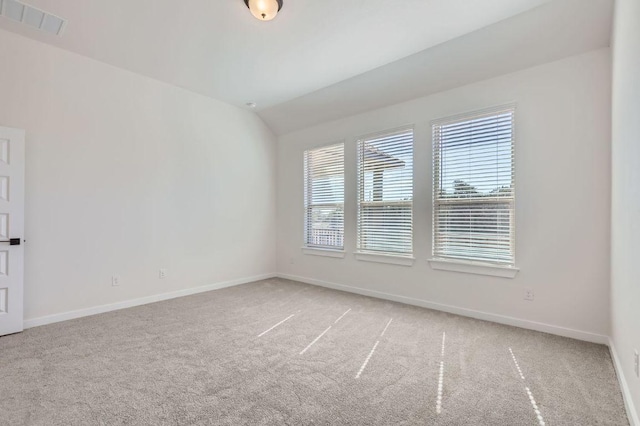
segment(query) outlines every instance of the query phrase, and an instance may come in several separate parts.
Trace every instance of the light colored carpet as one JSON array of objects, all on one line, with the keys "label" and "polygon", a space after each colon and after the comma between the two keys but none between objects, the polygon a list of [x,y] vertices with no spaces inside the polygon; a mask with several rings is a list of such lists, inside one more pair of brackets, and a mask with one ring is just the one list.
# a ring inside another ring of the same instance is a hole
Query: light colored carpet
[{"label": "light colored carpet", "polygon": [[[0,338],[0,425],[165,425],[316,424],[386,425],[409,424],[458,425],[541,425],[527,387],[546,425],[628,425],[622,399],[607,347],[278,279],[274,279],[31,329],[19,334]],[[436,409],[442,361],[441,412]],[[323,332],[322,336],[301,355],[299,354]],[[259,337],[262,333],[288,317],[286,321]],[[356,378],[369,354],[368,364]]]}]

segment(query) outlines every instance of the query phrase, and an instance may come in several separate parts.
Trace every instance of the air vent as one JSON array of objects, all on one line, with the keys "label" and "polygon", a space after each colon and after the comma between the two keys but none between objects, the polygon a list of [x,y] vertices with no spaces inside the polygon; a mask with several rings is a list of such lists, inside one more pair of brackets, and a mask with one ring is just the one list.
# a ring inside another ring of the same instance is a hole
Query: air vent
[{"label": "air vent", "polygon": [[52,34],[60,36],[65,28],[66,21],[56,16],[15,0],[0,0],[0,15],[6,18],[23,23],[33,28]]}]

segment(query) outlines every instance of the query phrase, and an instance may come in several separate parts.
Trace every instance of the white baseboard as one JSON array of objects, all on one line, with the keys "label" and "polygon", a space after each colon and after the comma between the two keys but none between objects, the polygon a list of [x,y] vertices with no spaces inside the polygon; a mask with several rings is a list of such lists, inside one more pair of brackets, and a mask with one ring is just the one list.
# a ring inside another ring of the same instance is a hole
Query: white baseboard
[{"label": "white baseboard", "polygon": [[626,378],[625,377],[613,340],[609,339],[609,344],[608,344],[613,363],[621,389],[625,406],[630,424],[630,426],[640,426],[640,422],[639,415],[635,408]]},{"label": "white baseboard", "polygon": [[280,273],[277,273],[278,277],[305,283],[358,294],[422,307],[488,321],[552,334],[605,345],[609,345],[609,337],[589,332],[578,330],[512,317],[495,314],[413,298],[373,290],[350,286],[304,277]]},{"label": "white baseboard", "polygon": [[103,305],[39,317],[25,320],[24,325],[25,329],[68,320],[123,309],[166,300],[224,288],[243,284],[275,277],[276,273],[271,273],[215,283],[208,285],[185,289],[134,299]]}]

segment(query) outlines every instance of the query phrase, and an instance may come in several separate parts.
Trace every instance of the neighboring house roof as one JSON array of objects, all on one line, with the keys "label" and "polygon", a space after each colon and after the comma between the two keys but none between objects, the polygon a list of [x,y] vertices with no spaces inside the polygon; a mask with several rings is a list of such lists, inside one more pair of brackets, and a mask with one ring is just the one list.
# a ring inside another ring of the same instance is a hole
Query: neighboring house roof
[{"label": "neighboring house roof", "polygon": [[379,150],[369,144],[365,144],[364,157],[365,171],[369,171],[372,169],[386,169],[402,167],[405,165],[405,162],[389,154]]},{"label": "neighboring house roof", "polygon": [[[374,169],[379,169],[377,170],[404,167],[405,161],[399,159],[374,147],[369,144],[365,144],[364,151],[364,157],[365,171],[370,171]],[[327,161],[327,167],[315,167],[313,178],[335,175],[335,174],[343,174],[343,168],[338,170],[335,166],[330,164],[332,161]],[[343,154],[328,152],[325,151],[320,155],[325,156],[338,156]],[[313,152],[311,154],[313,157]]]}]

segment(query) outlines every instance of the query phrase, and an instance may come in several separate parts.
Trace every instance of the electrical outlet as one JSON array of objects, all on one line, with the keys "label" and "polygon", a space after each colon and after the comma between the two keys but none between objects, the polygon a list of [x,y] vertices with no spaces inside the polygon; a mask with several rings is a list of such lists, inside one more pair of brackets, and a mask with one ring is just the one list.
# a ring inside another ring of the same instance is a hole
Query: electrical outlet
[{"label": "electrical outlet", "polygon": [[292,256],[290,259],[290,263],[289,261],[290,264],[294,264],[295,262],[294,258]]},{"label": "electrical outlet", "polygon": [[113,276],[112,277],[112,286],[120,286],[121,281],[121,277],[119,275],[115,275]]},{"label": "electrical outlet", "polygon": [[161,268],[159,271],[159,279],[163,279],[167,278],[168,273],[167,269]]},{"label": "electrical outlet", "polygon": [[640,378],[640,360],[639,353],[637,349],[635,349],[634,352],[634,367],[635,373],[637,378]]},{"label": "electrical outlet", "polygon": [[534,295],[534,291],[531,289],[525,289],[524,296],[524,300],[531,301],[533,301],[535,297]]}]

